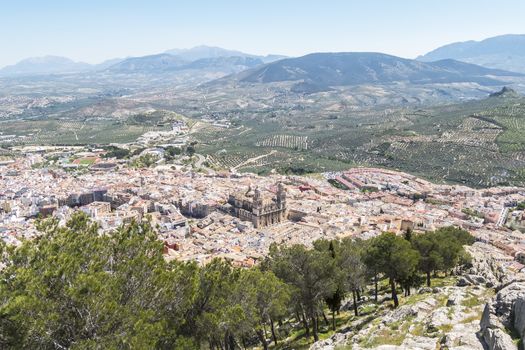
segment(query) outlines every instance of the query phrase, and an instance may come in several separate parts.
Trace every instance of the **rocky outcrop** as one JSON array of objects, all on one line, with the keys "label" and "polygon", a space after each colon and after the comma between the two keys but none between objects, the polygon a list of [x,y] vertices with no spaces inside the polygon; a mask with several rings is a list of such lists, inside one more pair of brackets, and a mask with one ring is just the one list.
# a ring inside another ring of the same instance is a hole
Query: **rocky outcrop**
[{"label": "rocky outcrop", "polygon": [[509,284],[498,292],[495,298],[494,305],[495,314],[498,316],[504,325],[509,328],[513,328],[515,324],[515,313],[513,313],[513,309],[517,303],[517,307],[521,307],[521,300],[525,298],[525,282],[521,281],[516,281]]},{"label": "rocky outcrop", "polygon": [[493,309],[491,305],[487,303],[485,306],[480,323],[481,331],[480,329],[480,334],[488,347],[489,350],[516,350],[517,348],[512,339],[504,330],[504,326],[503,325],[495,314]]},{"label": "rocky outcrop", "polygon": [[501,329],[488,329],[484,331],[483,338],[487,344],[489,350],[516,350],[517,346],[513,342],[511,337]]},{"label": "rocky outcrop", "polygon": [[472,246],[467,246],[464,248],[468,251],[472,258],[472,267],[463,273],[463,277],[458,282],[467,285],[484,285],[487,287],[491,287],[506,282],[506,275],[500,266],[492,259],[488,259],[485,253],[476,246],[480,243],[476,243]]},{"label": "rocky outcrop", "polygon": [[488,346],[489,350],[496,349],[496,350],[517,349],[517,346],[513,343],[512,339],[505,330],[513,330],[519,335],[522,340],[525,339],[525,282],[521,281],[513,281],[502,285],[492,302],[486,305],[480,323],[480,334]]},{"label": "rocky outcrop", "polygon": [[513,316],[513,323],[514,328],[524,342],[525,340],[525,297],[522,296],[517,298],[513,306],[512,312]]},{"label": "rocky outcrop", "polygon": [[[390,350],[411,349],[416,350],[487,350],[516,350],[517,347],[507,332],[503,319],[511,318],[513,323],[520,324],[520,330],[525,330],[525,296],[520,302],[515,302],[520,295],[508,281],[496,263],[488,258],[483,248],[475,245],[467,248],[473,257],[471,268],[456,271],[460,275],[456,286],[444,286],[440,288],[420,288],[417,294],[412,296],[412,302],[408,302],[393,311],[386,307],[376,310],[373,315],[363,316],[349,324],[343,329],[328,339],[322,340],[312,345],[311,350],[332,350],[348,345],[355,350],[373,349]],[[502,286],[500,295],[491,300],[493,286]],[[520,313],[522,317],[512,319],[516,313]],[[483,311],[483,317],[480,322],[479,316]],[[483,305],[489,301],[484,310]]]}]

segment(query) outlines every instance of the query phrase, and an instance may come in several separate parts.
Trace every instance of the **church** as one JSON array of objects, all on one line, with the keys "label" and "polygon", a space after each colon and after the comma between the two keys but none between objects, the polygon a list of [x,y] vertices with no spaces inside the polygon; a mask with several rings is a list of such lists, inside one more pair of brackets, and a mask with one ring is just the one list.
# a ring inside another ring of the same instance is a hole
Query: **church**
[{"label": "church", "polygon": [[250,186],[245,193],[230,194],[228,202],[231,206],[232,215],[236,216],[242,220],[252,222],[255,228],[259,228],[269,226],[283,221],[287,219],[286,192],[283,184],[279,183],[277,187],[277,192],[275,197],[265,196],[257,187],[253,191]]}]

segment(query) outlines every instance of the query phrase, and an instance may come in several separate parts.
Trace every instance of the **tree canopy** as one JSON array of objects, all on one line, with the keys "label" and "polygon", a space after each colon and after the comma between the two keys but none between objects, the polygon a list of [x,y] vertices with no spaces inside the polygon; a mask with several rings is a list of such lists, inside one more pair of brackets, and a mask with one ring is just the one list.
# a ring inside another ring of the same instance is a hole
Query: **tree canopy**
[{"label": "tree canopy", "polygon": [[330,325],[323,312],[327,305],[332,313],[332,328],[335,328],[335,315],[349,294],[356,316],[361,295],[372,279],[377,283],[379,277],[388,279],[395,307],[399,304],[396,288],[400,287],[408,291],[419,283],[420,273],[426,274],[429,283],[431,271],[446,271],[469,261],[463,245],[472,243],[473,239],[468,232],[452,227],[426,233],[414,233],[409,241],[392,233],[384,233],[368,241],[351,238],[316,241],[312,250],[300,245],[285,246],[273,244],[266,259],[257,267],[246,269],[234,267],[228,261],[215,259],[203,266],[184,262],[167,262],[163,255],[163,245],[148,222],[132,223],[107,234],[100,234],[98,226],[90,221],[85,214],[78,212],[62,227],[56,219],[47,219],[37,223],[42,235],[15,247],[0,244],[0,348],[13,349],[192,349],[203,347],[211,349],[231,350],[259,343],[267,350],[272,339],[276,346],[281,336],[279,326],[283,321],[292,319],[303,326],[306,335],[318,339],[319,319]]}]

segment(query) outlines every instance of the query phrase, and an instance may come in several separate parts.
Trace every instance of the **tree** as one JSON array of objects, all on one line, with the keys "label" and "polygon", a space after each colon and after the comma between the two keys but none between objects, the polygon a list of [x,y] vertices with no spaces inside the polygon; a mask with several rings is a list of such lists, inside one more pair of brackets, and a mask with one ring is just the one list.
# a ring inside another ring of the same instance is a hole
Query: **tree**
[{"label": "tree", "polygon": [[392,233],[384,233],[372,239],[370,246],[366,254],[368,257],[367,261],[370,262],[389,278],[389,282],[391,289],[392,298],[394,302],[394,307],[399,307],[399,302],[396,289],[396,283],[400,282],[413,274],[418,266],[419,257],[419,253],[413,249],[408,241],[401,237],[399,237]]},{"label": "tree", "polygon": [[191,339],[185,338],[179,332],[192,299],[196,267],[192,264],[175,263],[169,264],[163,259],[162,246],[148,223],[139,224],[135,223],[117,230],[110,235],[99,235],[97,225],[90,222],[84,214],[77,212],[65,226],[59,226],[57,220],[47,220],[39,223],[38,227],[43,235],[5,253],[4,268],[0,273],[0,298],[3,302],[0,308],[0,329],[16,329],[16,336],[5,339],[5,343],[16,339],[16,347],[23,348],[117,348],[122,349],[145,348],[191,348]]},{"label": "tree", "polygon": [[290,299],[290,294],[288,286],[274,275],[271,271],[262,271],[256,267],[252,269],[243,270],[238,281],[233,295],[236,303],[242,305],[247,318],[247,322],[257,335],[262,344],[264,349],[268,349],[268,344],[266,338],[266,326],[270,326],[272,335],[275,345],[278,343],[277,335],[275,331],[274,320],[283,317],[287,311],[287,305]]},{"label": "tree", "polygon": [[366,284],[367,270],[363,260],[363,246],[360,241],[352,239],[342,239],[340,246],[340,253],[338,257],[338,265],[343,273],[344,279],[345,290],[351,292],[353,297],[354,312],[355,316],[358,316],[358,300],[357,296],[359,292]]},{"label": "tree", "polygon": [[327,254],[332,260],[334,264],[334,272],[332,275],[332,282],[335,286],[333,293],[327,294],[324,299],[324,300],[332,314],[332,329],[336,330],[335,314],[340,310],[342,302],[345,296],[346,289],[345,288],[345,275],[339,263],[341,262],[340,256],[341,250],[341,242],[336,240],[329,241],[321,239],[314,242],[314,249]]},{"label": "tree", "polygon": [[431,285],[431,273],[439,269],[443,266],[443,257],[440,250],[440,245],[439,238],[434,232],[429,232],[412,237],[412,246],[420,253],[419,268],[426,276],[426,283],[429,288]]},{"label": "tree", "polygon": [[239,271],[235,269],[226,261],[216,258],[199,270],[197,280],[197,291],[191,308],[188,312],[185,334],[193,335],[198,339],[207,340],[211,349],[219,348],[224,349],[231,349],[234,342],[234,335],[237,331],[237,326],[246,320],[245,314],[240,304],[233,300],[232,294],[239,277]]},{"label": "tree", "polygon": [[439,243],[438,251],[443,261],[442,269],[445,273],[455,267],[460,263],[460,259],[463,260],[467,259],[468,254],[464,251],[463,245],[471,245],[475,239],[471,236],[469,232],[461,229],[450,226],[448,227],[441,228],[435,231],[436,239]]},{"label": "tree", "polygon": [[269,265],[271,269],[277,276],[294,288],[295,299],[298,303],[297,308],[305,313],[307,317],[302,320],[306,331],[308,330],[308,323],[306,318],[310,319],[313,336],[315,341],[319,340],[318,333],[318,313],[325,296],[333,294],[336,287],[332,275],[334,272],[334,261],[326,253],[316,250],[308,250],[302,245],[294,245],[290,247],[278,246],[274,244],[270,247],[269,260]]},{"label": "tree", "polygon": [[363,261],[367,270],[367,274],[373,278],[374,284],[374,300],[377,304],[378,300],[378,288],[379,274],[381,273],[382,265],[382,256],[383,252],[380,251],[380,246],[372,244],[373,240],[368,240],[370,241],[366,241],[363,256]]}]

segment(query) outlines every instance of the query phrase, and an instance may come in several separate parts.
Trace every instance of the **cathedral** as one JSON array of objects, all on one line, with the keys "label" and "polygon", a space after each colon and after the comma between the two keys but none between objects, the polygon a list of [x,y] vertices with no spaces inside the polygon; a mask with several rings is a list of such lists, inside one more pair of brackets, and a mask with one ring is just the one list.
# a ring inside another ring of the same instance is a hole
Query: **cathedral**
[{"label": "cathedral", "polygon": [[282,183],[278,183],[276,196],[272,198],[264,196],[258,188],[252,191],[251,187],[244,193],[230,194],[228,202],[231,206],[232,214],[242,220],[252,222],[255,228],[263,227],[282,222],[287,219],[286,195],[286,191]]}]

